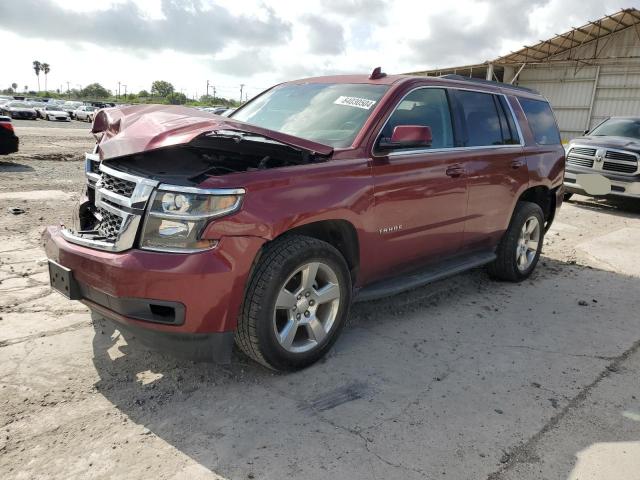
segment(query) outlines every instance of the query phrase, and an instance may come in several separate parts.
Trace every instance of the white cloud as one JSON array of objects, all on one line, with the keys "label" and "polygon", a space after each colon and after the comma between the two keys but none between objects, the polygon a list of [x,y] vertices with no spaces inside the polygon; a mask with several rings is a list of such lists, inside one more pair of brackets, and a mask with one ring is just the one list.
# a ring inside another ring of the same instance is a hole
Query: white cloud
[{"label": "white cloud", "polygon": [[[251,96],[274,83],[297,77],[337,73],[366,73],[379,64],[389,73],[394,73],[480,62],[545,38],[621,8],[616,0],[456,0],[447,3],[404,0],[310,0],[305,2],[246,0],[118,0],[107,2],[89,2],[83,0],[23,0],[19,2],[0,2],[0,32],[5,46],[0,74],[0,88],[16,83],[35,89],[37,82],[30,63],[36,59],[50,64],[49,87],[54,89],[99,82],[111,90],[117,89],[118,80],[131,91],[148,90],[153,80],[166,79],[190,95],[204,93],[207,79],[215,84],[220,95],[238,97],[241,82]],[[41,14],[24,18],[31,5]],[[640,6],[640,0],[635,0],[625,6]]]}]

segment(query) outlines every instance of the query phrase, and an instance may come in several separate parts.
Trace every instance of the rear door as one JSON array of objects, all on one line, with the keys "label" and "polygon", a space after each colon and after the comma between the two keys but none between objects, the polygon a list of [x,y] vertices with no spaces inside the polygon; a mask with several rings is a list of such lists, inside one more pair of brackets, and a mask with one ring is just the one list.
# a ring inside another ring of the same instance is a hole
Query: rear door
[{"label": "rear door", "polygon": [[415,125],[430,126],[434,140],[430,148],[400,149],[381,152],[375,149],[372,164],[372,171],[374,179],[374,192],[377,253],[376,270],[371,275],[380,277],[397,273],[398,269],[432,262],[457,254],[462,243],[467,202],[467,190],[465,177],[460,169],[459,154],[456,150],[453,121],[447,89],[426,87],[412,90],[399,102],[377,138],[391,137],[394,127],[401,125]]},{"label": "rear door", "polygon": [[512,109],[504,95],[480,91],[452,89],[452,97],[455,98],[456,110],[462,121],[462,133],[464,145],[464,169],[466,174],[468,193],[468,207],[463,244],[466,250],[486,250],[496,246],[509,223],[515,202],[519,195],[528,185],[529,176],[522,138],[513,116]]}]

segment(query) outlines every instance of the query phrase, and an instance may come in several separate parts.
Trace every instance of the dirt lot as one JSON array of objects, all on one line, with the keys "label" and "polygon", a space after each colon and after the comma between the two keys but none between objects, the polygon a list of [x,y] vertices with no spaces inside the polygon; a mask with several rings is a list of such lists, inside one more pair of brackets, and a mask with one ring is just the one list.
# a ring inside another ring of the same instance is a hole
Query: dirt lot
[{"label": "dirt lot", "polygon": [[[93,322],[86,308],[50,292],[40,237],[44,225],[68,221],[84,179],[79,155],[93,145],[86,123],[17,122],[15,127],[22,141],[22,153],[0,159],[0,477],[16,479],[60,478],[397,479],[640,479],[640,203],[594,201],[580,196],[564,206],[546,240],[543,259],[532,279],[519,285],[491,282],[482,269],[384,300],[354,306],[350,324],[325,361],[300,373],[276,375],[235,354],[231,366],[183,363],[125,340],[101,319]],[[7,212],[13,206],[26,211],[19,216]]]}]

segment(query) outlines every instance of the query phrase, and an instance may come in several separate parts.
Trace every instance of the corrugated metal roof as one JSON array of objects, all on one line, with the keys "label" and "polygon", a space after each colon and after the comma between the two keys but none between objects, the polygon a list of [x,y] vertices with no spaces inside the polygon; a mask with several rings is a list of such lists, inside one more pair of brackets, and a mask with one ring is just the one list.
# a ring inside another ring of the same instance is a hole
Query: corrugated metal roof
[{"label": "corrugated metal roof", "polygon": [[[516,65],[552,62],[554,58],[582,46],[602,43],[602,47],[598,47],[598,51],[604,50],[608,37],[621,31],[632,27],[636,29],[636,33],[640,38],[640,10],[633,8],[627,8],[615,13],[590,22],[580,27],[575,27],[570,31],[557,35],[552,38],[521,49],[493,60],[478,64],[445,68],[439,68],[409,73],[415,75],[439,75],[445,73],[456,73],[460,71],[467,71],[483,69],[489,64],[499,65]],[[566,61],[571,59],[564,58],[559,60]]]},{"label": "corrugated metal roof", "polygon": [[574,48],[602,39],[623,30],[640,24],[640,11],[634,8],[623,9],[613,15],[608,15],[579,27],[575,27],[571,30],[562,34],[558,34],[549,40],[545,40],[531,46],[526,46],[520,50],[498,58],[490,63],[505,64],[515,64],[543,62]]}]

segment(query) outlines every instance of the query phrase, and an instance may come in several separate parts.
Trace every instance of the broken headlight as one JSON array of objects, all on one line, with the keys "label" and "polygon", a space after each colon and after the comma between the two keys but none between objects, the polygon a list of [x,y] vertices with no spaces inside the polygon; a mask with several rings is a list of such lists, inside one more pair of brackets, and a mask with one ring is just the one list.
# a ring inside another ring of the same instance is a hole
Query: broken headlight
[{"label": "broken headlight", "polygon": [[212,219],[233,213],[239,209],[244,194],[244,190],[207,190],[185,187],[160,186],[152,195],[141,238],[141,248],[151,250],[185,252],[190,252],[208,249],[216,245],[217,241],[200,238],[206,226]]}]

